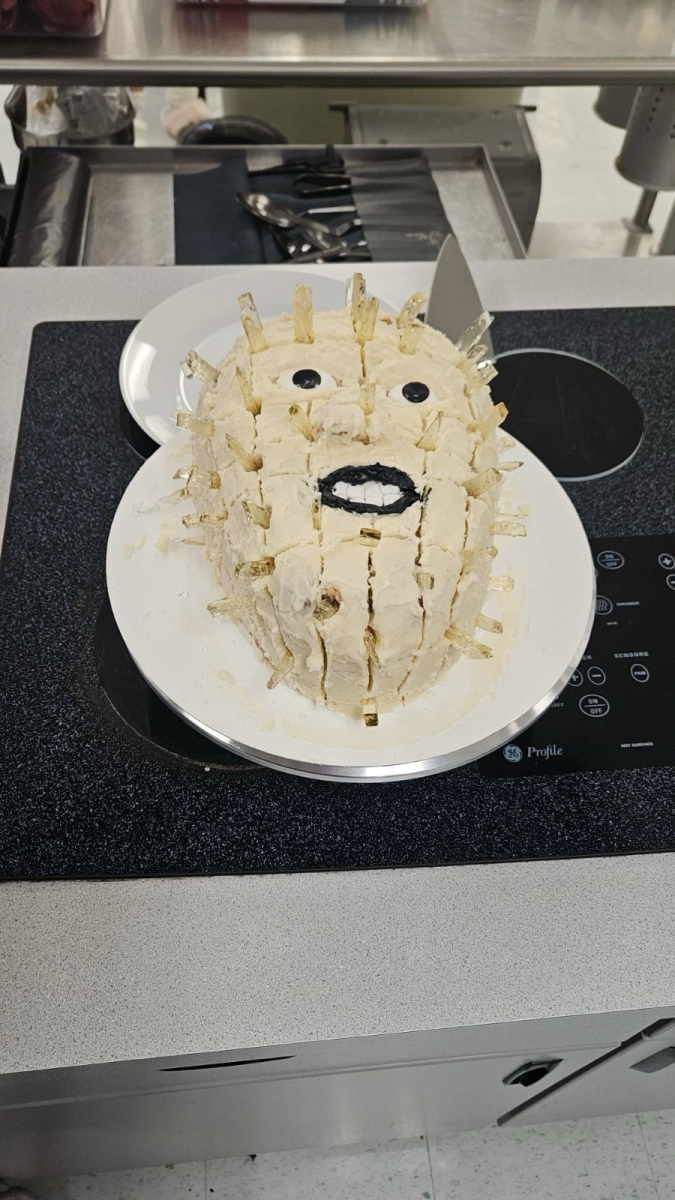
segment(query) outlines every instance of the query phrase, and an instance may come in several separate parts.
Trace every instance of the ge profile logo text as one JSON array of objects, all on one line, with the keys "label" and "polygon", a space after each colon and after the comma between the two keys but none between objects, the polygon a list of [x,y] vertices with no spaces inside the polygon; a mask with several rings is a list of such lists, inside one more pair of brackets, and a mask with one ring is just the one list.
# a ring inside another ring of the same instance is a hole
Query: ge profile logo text
[{"label": "ge profile logo text", "polygon": [[517,763],[523,759],[523,751],[518,745],[510,744],[503,748],[503,756],[508,762]]}]

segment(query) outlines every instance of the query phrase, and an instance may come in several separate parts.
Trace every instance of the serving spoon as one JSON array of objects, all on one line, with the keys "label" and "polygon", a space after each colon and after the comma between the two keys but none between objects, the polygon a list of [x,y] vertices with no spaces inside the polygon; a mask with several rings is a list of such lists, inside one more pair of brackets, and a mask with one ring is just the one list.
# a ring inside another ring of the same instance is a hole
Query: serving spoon
[{"label": "serving spoon", "polygon": [[341,237],[353,228],[362,227],[363,221],[355,216],[345,222],[335,226],[311,219],[315,213],[328,214],[356,213],[354,206],[338,206],[334,208],[311,209],[299,212],[274,201],[264,193],[248,192],[237,194],[237,199],[257,218],[273,226],[284,229],[290,229],[298,226],[307,232],[313,232]]},{"label": "serving spoon", "polygon": [[272,226],[272,231],[276,240],[289,259],[296,262],[319,262],[349,255],[359,258],[367,254],[367,243],[362,238],[358,243],[352,244],[335,236],[314,232],[306,234],[301,230],[296,234],[288,233]]}]

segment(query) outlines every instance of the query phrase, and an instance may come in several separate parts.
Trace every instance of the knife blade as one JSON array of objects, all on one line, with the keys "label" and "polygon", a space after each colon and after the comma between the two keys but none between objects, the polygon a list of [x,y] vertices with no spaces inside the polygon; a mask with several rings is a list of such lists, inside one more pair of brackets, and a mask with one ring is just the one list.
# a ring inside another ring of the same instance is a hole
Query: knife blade
[{"label": "knife blade", "polygon": [[[475,282],[465,257],[456,238],[450,233],[444,241],[438,256],[426,313],[426,323],[443,333],[454,342],[484,310]],[[488,347],[484,360],[492,361],[495,357],[490,334],[486,331],[480,339]]]}]

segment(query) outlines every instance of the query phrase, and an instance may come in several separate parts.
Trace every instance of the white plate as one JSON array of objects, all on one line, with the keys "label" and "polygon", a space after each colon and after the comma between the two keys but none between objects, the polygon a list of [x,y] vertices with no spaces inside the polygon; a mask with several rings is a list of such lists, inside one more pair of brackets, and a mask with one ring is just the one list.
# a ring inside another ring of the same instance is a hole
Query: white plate
[{"label": "white plate", "polygon": [[[293,290],[298,283],[311,287],[317,311],[344,307],[347,286],[343,280],[296,270],[284,266],[216,277],[204,281],[171,296],[147,314],[133,330],[122,352],[119,368],[119,383],[124,401],[131,415],[152,440],[162,445],[176,433],[175,414],[178,410],[194,411],[202,384],[198,379],[185,380],[179,363],[192,348],[213,365],[223,359],[241,332],[240,313],[237,298],[242,292],[252,291],[261,317],[266,321],[291,310]],[[394,311],[393,305],[380,300],[381,311]]]},{"label": "white plate", "polygon": [[555,477],[520,444],[513,452],[525,465],[505,480],[499,509],[516,513],[526,503],[528,538],[500,538],[496,572],[513,575],[517,585],[511,593],[490,593],[484,611],[503,620],[504,636],[481,635],[495,650],[488,661],[462,660],[419,700],[381,717],[379,727],[367,730],[360,722],[318,707],[282,683],[272,693],[265,688],[271,670],[237,622],[211,618],[205,606],[220,595],[201,548],[184,544],[181,515],[192,506],[160,500],[176,491],[175,470],[189,460],[188,438],[180,432],[142,466],[124,494],[111,527],[107,556],[107,582],[113,612],[126,645],[149,685],[184,719],[212,740],[258,763],[305,776],[366,781],[405,779],[441,771],[472,761],[512,739],[543,713],[567,683],[587,644],[594,615],[595,575],[590,548],[576,511]]}]

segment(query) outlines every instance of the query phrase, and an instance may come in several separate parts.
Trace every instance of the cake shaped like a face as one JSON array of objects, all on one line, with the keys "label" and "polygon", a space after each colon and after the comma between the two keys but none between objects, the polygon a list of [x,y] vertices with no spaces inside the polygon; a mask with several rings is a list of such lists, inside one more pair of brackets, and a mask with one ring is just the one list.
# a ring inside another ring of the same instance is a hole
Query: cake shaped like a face
[{"label": "cake shaped like a face", "polygon": [[[487,384],[495,369],[476,365],[484,351],[478,342],[490,318],[481,318],[457,345],[415,319],[424,297],[414,296],[398,315],[378,315],[377,301],[367,299],[362,276],[355,277],[351,306],[342,311],[314,314],[308,289],[296,288],[293,313],[262,325],[249,295],[241,298],[244,334],[216,369],[191,352],[183,366],[204,380],[198,415],[179,414],[178,423],[192,430],[193,466],[183,473],[196,511],[184,520],[193,542],[206,545],[219,588],[209,609],[217,619],[239,619],[269,662],[272,687],[282,680],[317,702],[377,724],[378,714],[416,697],[462,654],[489,657],[490,649],[474,637],[476,628],[499,634],[499,623],[480,615],[493,563],[495,533],[522,533],[522,527],[498,519],[499,481],[496,430],[506,411],[491,402]],[[499,576],[494,586],[509,587],[511,581]]]}]

